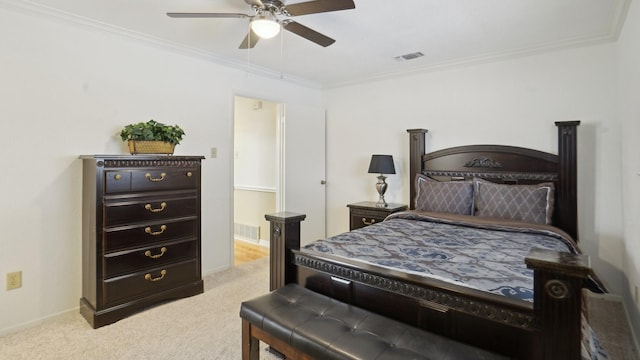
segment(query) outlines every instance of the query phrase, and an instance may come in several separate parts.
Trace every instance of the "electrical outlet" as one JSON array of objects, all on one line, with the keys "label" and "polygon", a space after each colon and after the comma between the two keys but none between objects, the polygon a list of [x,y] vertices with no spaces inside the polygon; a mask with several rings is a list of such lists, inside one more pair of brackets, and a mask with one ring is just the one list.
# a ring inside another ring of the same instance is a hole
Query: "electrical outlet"
[{"label": "electrical outlet", "polygon": [[217,149],[218,148],[215,147],[211,148],[211,158],[217,158]]},{"label": "electrical outlet", "polygon": [[7,273],[6,277],[7,281],[6,282],[6,286],[7,290],[10,290],[19,288],[22,286],[21,271],[17,271],[15,272]]}]

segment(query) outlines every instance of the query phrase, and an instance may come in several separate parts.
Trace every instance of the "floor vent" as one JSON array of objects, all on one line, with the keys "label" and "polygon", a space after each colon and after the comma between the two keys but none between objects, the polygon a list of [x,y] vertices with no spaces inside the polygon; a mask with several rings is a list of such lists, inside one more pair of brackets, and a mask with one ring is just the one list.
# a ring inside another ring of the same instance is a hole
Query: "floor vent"
[{"label": "floor vent", "polygon": [[258,243],[260,240],[260,228],[259,226],[243,224],[239,223],[234,223],[234,234],[236,239],[249,241]]}]

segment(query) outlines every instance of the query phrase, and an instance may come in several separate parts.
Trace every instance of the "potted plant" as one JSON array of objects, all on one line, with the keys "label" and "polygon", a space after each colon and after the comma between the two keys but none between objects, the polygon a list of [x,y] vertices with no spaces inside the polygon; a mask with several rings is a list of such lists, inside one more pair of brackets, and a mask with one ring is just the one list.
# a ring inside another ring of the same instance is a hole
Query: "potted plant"
[{"label": "potted plant", "polygon": [[153,119],[146,122],[126,125],[121,131],[120,134],[122,141],[127,141],[131,154],[173,154],[175,145],[179,144],[185,134],[183,130],[177,125],[167,125],[157,122]]}]

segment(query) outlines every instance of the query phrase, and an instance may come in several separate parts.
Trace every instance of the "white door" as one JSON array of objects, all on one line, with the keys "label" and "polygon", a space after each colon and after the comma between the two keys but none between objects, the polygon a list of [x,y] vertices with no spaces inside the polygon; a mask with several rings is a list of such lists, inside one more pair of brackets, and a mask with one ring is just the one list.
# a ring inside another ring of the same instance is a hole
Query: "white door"
[{"label": "white door", "polygon": [[326,174],[325,149],[325,110],[294,104],[284,104],[283,128],[283,160],[281,169],[284,175],[279,178],[284,182],[280,185],[283,190],[280,204],[284,204],[282,211],[306,214],[306,218],[301,224],[301,241],[303,245],[315,240],[325,238],[326,234],[325,205],[325,178]]}]

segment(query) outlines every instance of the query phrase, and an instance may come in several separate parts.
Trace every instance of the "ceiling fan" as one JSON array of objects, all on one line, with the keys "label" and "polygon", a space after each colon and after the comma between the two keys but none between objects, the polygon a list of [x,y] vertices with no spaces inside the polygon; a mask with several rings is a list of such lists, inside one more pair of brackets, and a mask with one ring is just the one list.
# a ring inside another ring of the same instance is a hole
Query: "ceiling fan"
[{"label": "ceiling fan", "polygon": [[166,14],[170,17],[175,18],[250,18],[250,31],[238,48],[243,49],[253,48],[260,38],[270,38],[276,36],[282,28],[326,48],[336,41],[324,35],[291,19],[289,17],[350,9],[356,8],[353,0],[316,0],[288,5],[278,0],[243,0],[254,10],[255,14],[251,15],[239,13],[181,13],[171,12]]}]

